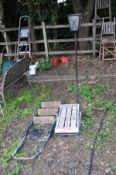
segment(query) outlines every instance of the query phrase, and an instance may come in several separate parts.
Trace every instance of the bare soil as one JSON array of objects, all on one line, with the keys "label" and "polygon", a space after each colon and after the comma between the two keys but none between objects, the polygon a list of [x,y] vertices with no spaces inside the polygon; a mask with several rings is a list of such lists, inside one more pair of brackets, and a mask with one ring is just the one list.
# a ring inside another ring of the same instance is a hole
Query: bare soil
[{"label": "bare soil", "polygon": [[[90,128],[85,127],[81,129],[80,134],[71,136],[55,135],[50,139],[46,146],[42,155],[38,157],[35,162],[31,161],[19,161],[18,164],[21,170],[19,175],[87,175],[89,165],[90,157],[90,150],[91,144],[97,129],[99,127],[99,123],[104,111],[104,110],[101,111],[96,109],[93,116],[94,120],[94,125]],[[109,123],[109,112],[105,118],[103,128],[107,128],[110,129],[111,133],[110,137],[103,139],[103,143],[101,143],[95,147],[95,152],[93,164],[92,175],[116,175],[116,158],[115,153],[116,149],[116,131],[114,125]],[[79,67],[79,71],[80,75],[84,75],[88,77],[88,75],[97,75],[95,80],[89,80],[87,79],[79,83],[86,83],[103,82],[110,85],[110,89],[101,96],[103,99],[112,101],[112,100],[116,99],[116,77],[97,78],[99,74],[108,74],[112,75],[116,74],[116,62],[101,62],[96,59],[90,58],[80,57]],[[70,83],[76,83],[73,81],[66,81],[62,82],[53,82],[49,83],[33,84],[33,86],[43,86],[48,87],[51,91],[50,101],[59,100],[63,103],[75,103],[76,98],[74,93],[67,93],[67,85]],[[47,126],[40,132],[37,130],[40,126],[35,126],[34,131],[32,130],[29,135],[25,144],[23,150],[31,155],[35,154],[37,147],[41,146],[39,140],[44,139],[47,134],[47,132],[51,126]],[[6,144],[11,140],[15,139],[14,138],[22,136],[24,130],[29,119],[31,119],[30,115],[28,119],[17,120],[12,122],[4,135],[4,139]],[[60,65],[52,70],[39,73],[37,74],[46,75],[71,75],[75,74],[75,70],[74,57],[71,57],[69,63],[65,65]],[[80,99],[80,103],[83,111],[87,104],[81,96]],[[7,175],[10,169],[2,169],[0,175]],[[14,160],[9,161],[11,165],[10,170],[15,166]],[[27,86],[23,86],[22,89],[27,88]],[[116,123],[116,120],[113,122]]]}]

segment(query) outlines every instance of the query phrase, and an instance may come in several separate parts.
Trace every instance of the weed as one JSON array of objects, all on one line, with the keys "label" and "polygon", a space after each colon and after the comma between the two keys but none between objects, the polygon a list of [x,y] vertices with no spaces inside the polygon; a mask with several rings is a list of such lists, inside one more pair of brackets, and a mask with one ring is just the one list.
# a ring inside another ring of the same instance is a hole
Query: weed
[{"label": "weed", "polygon": [[96,142],[97,144],[97,148],[99,152],[97,153],[100,153],[101,157],[102,156],[105,145],[106,138],[107,139],[110,137],[111,133],[109,128],[105,128],[101,130],[99,134]]},{"label": "weed", "polygon": [[62,44],[58,45],[58,43],[53,49],[53,51],[64,51],[65,49],[64,45]]},{"label": "weed", "polygon": [[2,164],[3,168],[5,168],[5,169],[9,167],[9,162],[7,162],[11,159],[12,155],[16,148],[19,142],[18,140],[14,140],[16,141],[12,141],[12,143],[10,147],[10,148],[5,149],[7,148],[2,149],[2,156],[0,157],[0,161]]},{"label": "weed", "polygon": [[108,128],[101,130],[99,134],[99,138],[101,139],[105,139],[106,137],[110,136],[110,132]]},{"label": "weed", "polygon": [[83,98],[89,102],[91,102],[95,97],[96,99],[96,95],[97,96],[104,92],[107,88],[107,86],[103,84],[88,85],[87,84],[79,86],[79,90],[76,85],[72,84],[70,85],[68,85],[67,89],[68,87],[68,92],[74,92],[74,93],[78,91],[79,91],[79,92],[83,97]]},{"label": "weed", "polygon": [[106,108],[110,108],[112,105],[113,104],[109,101],[102,101],[98,100],[100,101],[96,101],[94,104],[95,107],[100,108],[102,107],[106,109]]},{"label": "weed", "polygon": [[97,107],[103,107],[107,108],[111,106],[111,102],[107,101],[103,102],[105,101],[98,101],[98,98],[100,94],[104,92],[107,88],[107,86],[103,84],[101,84],[87,85],[87,84],[79,86],[79,88],[77,88],[77,86],[73,84],[69,84],[71,85],[68,85],[67,90],[68,88],[68,92],[72,92],[75,93],[79,91],[79,92],[85,101],[86,100],[88,102],[87,107],[86,105],[84,112],[85,110],[85,116],[82,120],[86,127],[92,127],[94,123],[93,114],[94,116],[94,109]]},{"label": "weed", "polygon": [[46,70],[50,70],[52,66],[49,58],[47,57],[43,58],[42,57],[39,61],[38,65],[37,66],[37,70],[41,72],[42,71]]},{"label": "weed", "polygon": [[93,118],[85,118],[83,121],[85,126],[90,128],[91,127],[93,126],[94,122]]},{"label": "weed", "polygon": [[12,171],[7,174],[8,175],[19,175],[20,173],[20,169],[17,165]]},{"label": "weed", "polygon": [[[11,158],[12,153],[13,153],[17,146],[18,142],[18,140],[10,141],[12,143],[9,143],[10,147],[8,148],[4,147],[5,143],[2,143],[3,138],[3,134],[12,121],[27,117],[31,115],[40,105],[42,101],[46,101],[49,95],[49,89],[48,89],[44,87],[42,88],[34,88],[30,90],[24,90],[23,92],[19,92],[18,95],[13,96],[10,92],[8,92],[6,100],[7,102],[7,107],[5,107],[3,108],[4,114],[4,116],[0,117],[1,128],[0,129],[0,148],[1,146],[0,155],[0,162],[2,163],[2,167],[5,169],[9,167],[9,161]],[[18,175],[19,173],[19,167],[17,166],[16,165],[13,169],[13,171],[9,172],[8,175]],[[20,152],[21,155],[24,153]]]}]

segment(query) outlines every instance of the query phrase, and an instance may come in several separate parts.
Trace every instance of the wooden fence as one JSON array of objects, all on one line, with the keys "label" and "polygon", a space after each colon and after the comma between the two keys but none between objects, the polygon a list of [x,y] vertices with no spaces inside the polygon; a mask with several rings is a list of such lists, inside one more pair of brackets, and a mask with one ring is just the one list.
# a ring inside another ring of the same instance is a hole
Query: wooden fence
[{"label": "wooden fence", "polygon": [[[47,55],[45,56],[52,55],[58,55],[73,54],[75,53],[75,49],[71,50],[57,51],[51,51],[49,48],[49,44],[60,43],[73,43],[75,42],[74,38],[60,39],[48,39],[47,32],[48,29],[60,29],[65,30],[63,29],[69,28],[69,25],[45,25],[45,24],[43,21],[41,26],[34,26],[34,30],[36,31],[41,30],[43,34],[43,39],[36,40],[31,43],[34,44],[32,43],[39,44],[44,44],[44,51],[39,51],[39,50],[36,52],[32,52],[32,55]],[[81,54],[91,54],[95,55],[98,51],[99,50],[96,50],[96,32],[96,25],[94,19],[92,23],[84,23],[80,26],[85,28],[85,31],[87,27],[91,27],[92,29],[91,36],[86,38],[78,38],[78,41],[81,42],[90,42],[92,47],[85,50],[78,50],[78,53]],[[5,46],[7,51],[6,56],[14,56],[16,55],[15,51],[12,53],[9,52],[8,49],[9,46],[15,46],[15,48],[18,42],[18,41],[11,41],[5,40],[4,42],[0,42],[0,47],[4,47]],[[2,33],[6,39],[7,34],[10,35],[10,32],[16,32],[18,33],[18,28],[0,28],[0,33]],[[16,35],[18,36],[18,34]],[[18,38],[16,39],[18,40]]]}]

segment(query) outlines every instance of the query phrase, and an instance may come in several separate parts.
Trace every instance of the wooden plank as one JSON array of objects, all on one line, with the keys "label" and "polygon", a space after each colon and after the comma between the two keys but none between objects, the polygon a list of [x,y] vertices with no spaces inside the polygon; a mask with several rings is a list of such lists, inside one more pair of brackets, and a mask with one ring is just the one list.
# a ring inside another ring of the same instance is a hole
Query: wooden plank
[{"label": "wooden plank", "polygon": [[[59,25],[46,25],[47,30],[48,29],[61,28],[61,29],[64,28],[69,28],[69,27],[68,23],[67,25],[61,25],[63,24]],[[0,31],[4,31],[3,30],[7,32],[18,31],[19,28],[4,28],[6,29],[2,28]],[[81,27],[90,27],[91,26],[92,28],[93,24],[91,23],[83,23],[82,22]],[[38,29],[42,29],[42,25],[38,25],[40,26],[34,26],[33,29],[38,30]]]},{"label": "wooden plank", "polygon": [[62,110],[60,114],[60,119],[59,123],[58,128],[63,128],[65,124],[66,113],[67,111],[67,106],[66,105],[62,105]]},{"label": "wooden plank", "polygon": [[41,104],[41,108],[59,108],[61,104],[61,102],[59,101],[55,101],[51,102],[42,102]]},{"label": "wooden plank", "polygon": [[76,122],[77,132],[79,133],[80,126],[81,122],[81,112],[79,110],[79,104],[77,108],[76,107],[77,112],[76,110],[77,113],[76,118],[77,121]]},{"label": "wooden plank", "polygon": [[[69,51],[51,51],[50,50],[49,55],[60,55],[65,54],[66,55],[75,54],[75,51],[73,50]],[[82,50],[78,51],[78,54],[92,54],[93,52],[93,50]],[[45,55],[45,51],[41,52],[32,52],[31,54],[35,56],[41,55]],[[8,57],[15,56],[16,56],[16,53],[5,53],[4,56],[10,56]],[[99,50],[96,50],[96,53],[99,53]]]},{"label": "wooden plank", "polygon": [[[51,55],[56,54],[54,55],[67,54],[75,54],[75,50],[66,50],[68,51],[64,50],[66,51],[49,51],[50,56]],[[77,53],[80,54],[88,54],[93,53],[93,50],[78,50]]]},{"label": "wooden plank", "polygon": [[96,23],[95,19],[91,20],[93,21],[93,55],[95,58],[96,50]]},{"label": "wooden plank", "polygon": [[55,117],[53,116],[34,116],[33,119],[33,124],[52,124],[54,121]]},{"label": "wooden plank", "polygon": [[67,111],[66,115],[65,126],[64,125],[65,129],[70,129],[71,124],[71,120],[72,110],[72,104],[69,104],[67,107]]},{"label": "wooden plank", "polygon": [[44,41],[44,45],[45,49],[46,57],[48,57],[48,44],[46,31],[46,27],[45,22],[42,22],[42,29]]},{"label": "wooden plank", "polygon": [[58,110],[58,108],[47,108],[49,109],[45,108],[47,109],[38,109],[38,115],[42,116],[40,115],[45,116],[52,116],[50,115],[55,116]]},{"label": "wooden plank", "polygon": [[72,110],[71,123],[71,127],[72,129],[76,127],[76,121],[77,123],[76,117],[76,113],[77,115],[76,110],[76,105],[74,104],[73,103]]},{"label": "wooden plank", "polygon": [[[59,43],[64,42],[68,43],[69,42],[74,42],[75,40],[75,39],[70,38],[68,39],[50,39],[49,38],[48,43]],[[93,41],[93,37],[89,37],[87,38],[81,38],[77,39],[77,41],[83,41],[81,42],[90,41],[92,42]]]},{"label": "wooden plank", "polygon": [[[60,43],[65,42],[66,43],[70,42],[74,42],[75,40],[71,38],[69,39],[48,39],[48,43]],[[5,44],[10,45],[15,45],[19,43],[16,41],[11,41],[9,42],[0,42],[0,45],[7,45]],[[88,38],[80,38],[76,41],[82,41],[83,42],[87,41],[91,41],[92,43],[93,39],[94,38],[90,37]],[[44,40],[38,40],[30,42],[32,44],[39,44],[44,43]]]},{"label": "wooden plank", "polygon": [[60,116],[62,112],[63,106],[64,105],[60,105],[59,112],[56,119],[56,128],[60,127],[59,126],[60,120],[61,120]]}]

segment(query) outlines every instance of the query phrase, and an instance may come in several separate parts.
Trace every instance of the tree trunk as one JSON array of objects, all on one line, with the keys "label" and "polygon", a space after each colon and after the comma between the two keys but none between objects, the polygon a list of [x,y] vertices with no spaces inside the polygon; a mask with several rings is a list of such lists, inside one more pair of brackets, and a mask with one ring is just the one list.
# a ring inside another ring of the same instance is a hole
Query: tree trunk
[{"label": "tree trunk", "polygon": [[[87,23],[91,21],[91,18],[93,13],[95,2],[95,0],[88,0],[86,4],[85,8],[83,8],[80,2],[80,0],[72,0],[73,4],[73,6],[75,13],[80,13],[81,11],[82,15],[82,19],[81,23]],[[88,37],[89,33],[89,27],[85,28],[84,26],[84,28],[82,27],[79,33],[79,38],[84,38]],[[86,49],[87,47],[87,42],[81,42],[80,44],[79,42],[80,49]]]}]

